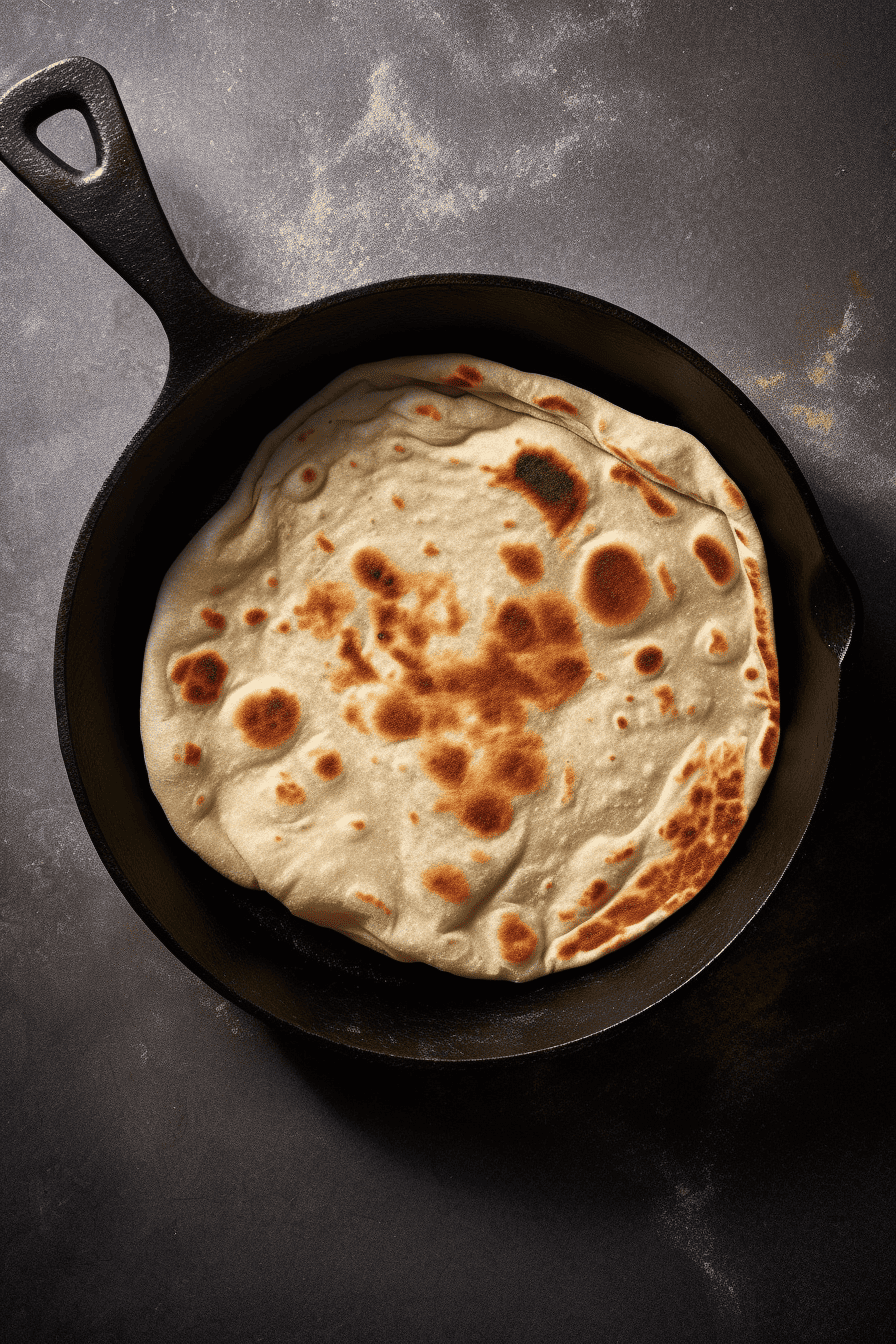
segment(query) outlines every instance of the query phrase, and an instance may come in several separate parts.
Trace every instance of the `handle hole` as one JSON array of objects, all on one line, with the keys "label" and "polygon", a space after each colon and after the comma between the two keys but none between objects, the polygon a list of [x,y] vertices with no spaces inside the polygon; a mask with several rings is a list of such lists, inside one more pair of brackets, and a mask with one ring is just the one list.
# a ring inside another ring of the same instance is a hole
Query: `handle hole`
[{"label": "handle hole", "polygon": [[99,157],[94,135],[85,117],[79,110],[70,107],[49,116],[36,127],[34,132],[42,145],[48,150],[65,166],[80,173],[92,172],[99,165]]}]

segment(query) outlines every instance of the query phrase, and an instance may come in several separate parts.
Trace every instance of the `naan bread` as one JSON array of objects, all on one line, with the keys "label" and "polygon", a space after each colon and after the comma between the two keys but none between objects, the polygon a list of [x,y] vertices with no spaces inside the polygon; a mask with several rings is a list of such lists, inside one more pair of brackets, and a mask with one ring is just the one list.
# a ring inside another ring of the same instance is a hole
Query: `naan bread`
[{"label": "naan bread", "polygon": [[237,884],[266,889],[297,914],[403,961],[421,960],[461,976],[523,980],[592,961],[644,933],[699,892],[728,853],[768,775],[778,742],[779,694],[770,598],[761,538],[741,492],[699,442],[679,429],[648,422],[572,385],[467,356],[392,359],[345,372],[264,440],[231,498],[171,567],[160,594],[145,653],[140,721],[150,782],[179,837]]}]

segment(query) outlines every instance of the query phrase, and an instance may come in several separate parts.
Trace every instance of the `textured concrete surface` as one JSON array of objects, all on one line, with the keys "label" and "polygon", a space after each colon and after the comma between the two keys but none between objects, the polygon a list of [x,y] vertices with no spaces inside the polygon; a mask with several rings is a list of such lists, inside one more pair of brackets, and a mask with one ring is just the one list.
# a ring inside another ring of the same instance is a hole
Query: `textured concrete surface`
[{"label": "textured concrete surface", "polygon": [[[64,55],[90,54],[112,72],[173,228],[202,280],[229,301],[272,310],[367,282],[418,272],[473,271],[532,277],[581,289],[639,313],[695,347],[744,389],[789,444],[864,595],[867,628],[825,812],[774,899],[727,954],[686,989],[612,1038],[570,1058],[471,1074],[425,1075],[349,1065],[279,1037],[204,987],[139,922],[102,867],[78,817],[58,753],[51,680],[54,621],[67,560],[93,495],[160,391],[168,353],[163,330],[141,299],[0,166],[0,434],[3,447],[2,638],[4,745],[3,991],[5,1276],[10,1339],[33,1341],[548,1341],[873,1341],[889,1339],[894,1321],[884,1245],[888,1214],[885,1061],[892,884],[880,864],[893,801],[884,742],[894,640],[893,184],[896,144],[888,77],[894,30],[875,3],[474,3],[469,0],[258,0],[204,5],[7,0],[0,13],[0,88]],[[61,124],[53,144],[76,161],[79,133]]]}]

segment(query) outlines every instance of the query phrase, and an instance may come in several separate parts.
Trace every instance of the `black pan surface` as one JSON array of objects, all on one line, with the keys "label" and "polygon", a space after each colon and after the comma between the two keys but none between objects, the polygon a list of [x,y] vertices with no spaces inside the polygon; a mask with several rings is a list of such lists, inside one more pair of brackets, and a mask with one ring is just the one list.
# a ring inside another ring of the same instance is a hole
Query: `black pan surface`
[{"label": "black pan surface", "polygon": [[[69,566],[58,617],[55,685],[61,749],[77,803],[103,863],[134,908],[174,954],[219,992],[254,1014],[350,1051],[441,1063],[497,1059],[572,1047],[654,1005],[708,965],[754,917],[787,870],[821,797],[836,727],[844,659],[855,641],[860,599],[797,466],[772,427],[732,383],[688,347],[636,316],[574,291],[496,276],[432,275],[369,286],[273,316],[234,308],[213,296],[192,273],[165,219],[108,72],[85,57],[59,62],[15,85],[0,101],[0,158],[150,303],[164,324],[172,350],[167,382],[147,422],[124,451],[86,518]],[[460,352],[563,378],[644,416],[683,427],[701,440],[745,492],[766,544],[781,672],[783,733],[773,772],[729,858],[700,896],[648,935],[598,963],[521,985],[458,979],[422,965],[402,965],[289,915],[273,898],[231,885],[177,840],[148,785],[139,732],[139,692],[144,646],[161,578],[192,535],[225,501],[261,438],[331,378],[359,362],[427,352]],[[78,174],[41,145],[35,132],[45,118],[72,106],[85,114],[97,148],[97,168]]]}]

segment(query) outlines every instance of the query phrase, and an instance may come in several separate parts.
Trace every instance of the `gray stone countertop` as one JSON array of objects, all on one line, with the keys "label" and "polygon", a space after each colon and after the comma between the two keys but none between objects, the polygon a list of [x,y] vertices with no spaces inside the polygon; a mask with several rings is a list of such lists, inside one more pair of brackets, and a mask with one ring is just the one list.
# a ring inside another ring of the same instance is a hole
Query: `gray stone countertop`
[{"label": "gray stone countertop", "polygon": [[[472,1072],[426,1073],[352,1064],[279,1036],[198,981],[141,923],[101,865],[77,812],[58,751],[51,673],[55,622],[64,572],[84,515],[121,450],[146,418],[164,380],[168,344],[155,314],[86,246],[0,165],[0,440],[4,446],[2,572],[4,767],[3,977],[5,1281],[10,1340],[68,1342],[495,1341],[742,1342],[887,1340],[894,1320],[884,1244],[888,1208],[884,1050],[893,894],[882,860],[892,827],[891,670],[896,652],[893,223],[892,17],[874,3],[534,2],[448,0],[212,0],[207,4],[7,0],[0,14],[0,89],[64,56],[88,54],[112,72],[170,224],[202,281],[230,302],[272,311],[366,283],[421,272],[481,272],[533,278],[590,293],[641,315],[695,348],[744,390],[789,445],[864,596],[865,624],[855,695],[823,818],[771,902],[729,951],[698,979],[627,1028],[573,1056]],[[79,135],[61,124],[56,145],[77,162]]]}]

